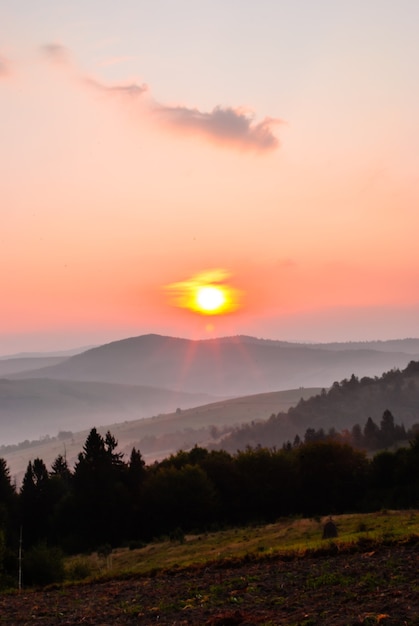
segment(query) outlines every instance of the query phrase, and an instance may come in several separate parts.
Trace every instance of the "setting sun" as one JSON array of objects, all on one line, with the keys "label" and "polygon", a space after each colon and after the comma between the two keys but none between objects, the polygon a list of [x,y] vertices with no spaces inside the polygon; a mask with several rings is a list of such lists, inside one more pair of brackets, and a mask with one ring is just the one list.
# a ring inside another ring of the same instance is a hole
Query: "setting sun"
[{"label": "setting sun", "polygon": [[218,315],[230,313],[240,308],[239,301],[239,291],[226,283],[230,275],[226,270],[218,269],[203,272],[183,281],[168,285],[165,289],[169,292],[171,304],[177,307],[188,309],[196,313],[203,315]]},{"label": "setting sun", "polygon": [[226,302],[226,296],[223,288],[217,286],[209,285],[207,286],[199,287],[197,290],[196,299],[198,307],[205,312],[210,313],[217,313],[223,306]]}]

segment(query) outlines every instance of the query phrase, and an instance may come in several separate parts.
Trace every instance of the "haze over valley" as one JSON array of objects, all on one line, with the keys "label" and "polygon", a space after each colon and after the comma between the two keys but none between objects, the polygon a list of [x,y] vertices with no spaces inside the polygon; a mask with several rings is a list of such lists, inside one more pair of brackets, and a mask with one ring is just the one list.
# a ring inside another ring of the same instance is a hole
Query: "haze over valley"
[{"label": "haze over valley", "polygon": [[[284,413],[303,398],[307,398],[354,374],[359,378],[380,376],[384,372],[397,368],[404,369],[411,360],[419,359],[419,341],[415,339],[393,341],[332,344],[305,344],[266,340],[244,336],[198,341],[153,335],[144,335],[106,344],[69,357],[19,357],[0,360],[0,417],[3,452],[16,476],[21,474],[28,460],[41,453],[46,460],[51,460],[65,448],[70,458],[79,451],[86,433],[92,427],[111,428],[126,453],[133,444],[142,447],[147,459],[151,460],[194,445],[213,445],[242,424],[266,420],[273,414]],[[326,427],[346,427],[354,422],[357,413],[345,422],[345,412],[322,424]],[[296,434],[297,426],[282,417],[281,441]],[[23,446],[13,450],[13,444],[44,439],[40,448]],[[360,422],[371,408],[366,401],[364,409],[359,404]],[[378,405],[377,417],[387,407]],[[300,424],[300,429],[312,425],[307,421]],[[253,435],[248,443],[257,445]]]}]

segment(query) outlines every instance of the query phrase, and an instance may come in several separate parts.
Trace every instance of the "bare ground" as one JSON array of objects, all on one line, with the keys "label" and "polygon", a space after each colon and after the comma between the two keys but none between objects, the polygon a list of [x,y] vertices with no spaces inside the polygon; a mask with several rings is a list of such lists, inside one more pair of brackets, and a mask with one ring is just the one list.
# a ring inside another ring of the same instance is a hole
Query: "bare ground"
[{"label": "bare ground", "polygon": [[336,554],[310,555],[297,558],[273,557],[211,564],[205,567],[174,570],[134,578],[51,588],[47,590],[28,590],[0,595],[0,623],[10,625],[75,626],[112,625],[221,626],[283,625],[292,626],[348,626],[381,624],[385,626],[419,625],[419,579],[418,574],[419,544],[417,540],[392,545],[366,546],[355,552],[336,550]]}]

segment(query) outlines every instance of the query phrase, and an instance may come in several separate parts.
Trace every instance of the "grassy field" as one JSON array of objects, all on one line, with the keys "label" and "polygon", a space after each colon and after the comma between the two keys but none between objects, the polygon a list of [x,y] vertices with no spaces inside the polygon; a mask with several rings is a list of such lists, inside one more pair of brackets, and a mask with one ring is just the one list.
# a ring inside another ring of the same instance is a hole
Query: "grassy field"
[{"label": "grassy field", "polygon": [[0,594],[0,624],[27,626],[35,622],[39,626],[102,626],[107,623],[122,626],[150,626],[156,622],[161,626],[323,626],[419,626],[419,591],[417,573],[419,550],[419,510],[335,516],[334,521],[338,529],[338,538],[322,540],[323,526],[327,519],[283,519],[274,524],[226,530],[178,538],[178,542],[166,540],[154,541],[140,549],[118,549],[107,555],[95,553],[66,559],[67,582],[42,588],[25,588],[20,592],[14,589]]},{"label": "grassy field", "polygon": [[66,569],[68,577],[74,580],[79,576],[91,579],[106,578],[115,578],[149,574],[153,572],[198,566],[216,562],[263,558],[277,555],[290,556],[304,556],[310,553],[326,551],[332,546],[334,550],[348,550],[374,543],[401,541],[414,535],[419,536],[419,511],[384,511],[376,513],[339,515],[332,518],[338,529],[338,537],[332,540],[322,540],[323,525],[329,518],[305,518],[283,519],[274,524],[225,530],[196,535],[188,535],[176,541],[165,539],[154,541],[141,548],[134,549],[122,548],[114,550],[107,557],[96,553],[68,558],[66,562]]}]

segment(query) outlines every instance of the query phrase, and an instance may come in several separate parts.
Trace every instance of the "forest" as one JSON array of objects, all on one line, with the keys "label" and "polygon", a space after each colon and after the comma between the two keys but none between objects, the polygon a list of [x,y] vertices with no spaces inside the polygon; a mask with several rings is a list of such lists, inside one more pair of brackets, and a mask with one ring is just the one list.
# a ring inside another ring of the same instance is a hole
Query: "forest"
[{"label": "forest", "polygon": [[[412,361],[402,370],[395,368],[373,378],[368,376],[359,378],[353,375],[339,382],[334,382],[328,390],[324,389],[318,394],[301,400],[287,411],[271,415],[269,419],[239,425],[229,434],[222,438],[218,446],[232,453],[248,445],[279,446],[286,440],[293,442],[295,437],[301,438],[306,430],[317,433],[316,439],[321,439],[326,436],[372,451],[385,447],[394,442],[409,438],[419,429],[419,362]],[[381,433],[377,421],[383,418],[383,412],[389,409],[401,424],[394,429],[390,421]],[[361,423],[368,423],[366,430],[362,428]],[[404,423],[409,431],[406,435]]]},{"label": "forest", "polygon": [[[49,470],[39,457],[29,463],[20,490],[13,485],[6,462],[0,458],[0,579],[3,586],[16,577],[18,547],[20,543],[27,560],[40,546],[70,554],[120,546],[140,545],[159,537],[182,537],[184,533],[198,532],[254,523],[272,522],[284,516],[313,516],[379,510],[383,508],[410,508],[419,506],[419,435],[406,446],[393,451],[380,451],[372,457],[344,442],[329,438],[295,443],[279,449],[263,447],[247,448],[233,454],[220,450],[209,450],[196,446],[189,451],[181,451],[147,467],[139,450],[133,448],[127,461],[117,449],[117,441],[109,431],[104,437],[93,427],[73,469],[69,468],[65,458],[59,455]],[[386,415],[379,431],[389,423]]]}]

